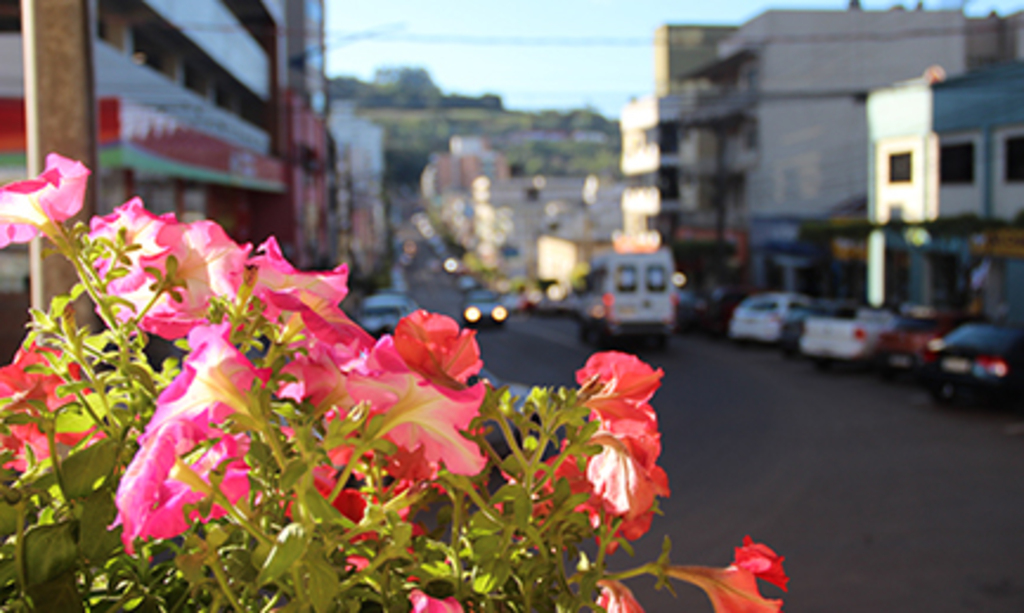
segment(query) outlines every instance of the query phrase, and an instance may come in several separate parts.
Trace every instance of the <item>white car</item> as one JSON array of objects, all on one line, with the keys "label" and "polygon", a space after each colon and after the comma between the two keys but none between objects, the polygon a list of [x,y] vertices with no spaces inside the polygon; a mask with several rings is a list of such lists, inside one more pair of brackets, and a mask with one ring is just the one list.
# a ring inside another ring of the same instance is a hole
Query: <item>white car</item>
[{"label": "white car", "polygon": [[401,319],[419,308],[416,302],[403,293],[391,291],[369,296],[363,300],[356,319],[360,326],[374,337],[393,332],[395,327]]},{"label": "white car", "polygon": [[770,292],[752,295],[739,304],[734,311],[727,330],[728,338],[738,341],[754,341],[766,343],[777,343],[781,336],[783,325],[791,309],[808,306],[812,299],[802,294],[782,292]]}]

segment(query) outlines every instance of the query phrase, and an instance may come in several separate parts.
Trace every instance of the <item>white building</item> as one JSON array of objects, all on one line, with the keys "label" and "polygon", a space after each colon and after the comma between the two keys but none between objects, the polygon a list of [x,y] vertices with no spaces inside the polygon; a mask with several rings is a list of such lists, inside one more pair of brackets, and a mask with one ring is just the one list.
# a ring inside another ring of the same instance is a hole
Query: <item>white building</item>
[{"label": "white building", "polygon": [[726,228],[746,234],[752,255],[745,276],[758,285],[813,291],[820,288],[815,253],[797,240],[800,226],[804,220],[828,218],[838,211],[865,210],[868,173],[865,100],[870,89],[923,75],[931,66],[939,65],[951,76],[972,68],[1011,58],[1017,53],[1017,19],[970,19],[958,11],[906,11],[899,7],[888,11],[841,11],[771,10],[756,17],[718,44],[718,61],[691,72],[677,89],[681,108],[675,127],[667,117],[659,119],[661,129],[679,129],[679,168],[661,168],[661,182],[675,181],[681,206],[662,213],[661,227],[677,235],[686,229],[714,227],[721,208]]},{"label": "white building", "polygon": [[335,232],[339,237],[341,257],[349,256],[356,270],[365,273],[372,272],[387,249],[386,215],[383,200],[384,150],[384,128],[370,121],[356,116],[354,101],[336,101],[331,104],[328,122],[329,131],[335,142],[338,183],[337,188],[337,201],[338,209],[335,213]]}]

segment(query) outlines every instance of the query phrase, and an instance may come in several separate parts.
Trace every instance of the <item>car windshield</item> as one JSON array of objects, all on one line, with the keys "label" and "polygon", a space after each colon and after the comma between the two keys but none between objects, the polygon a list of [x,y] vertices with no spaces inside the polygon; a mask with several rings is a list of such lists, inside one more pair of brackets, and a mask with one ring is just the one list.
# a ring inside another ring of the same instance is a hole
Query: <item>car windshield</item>
[{"label": "car windshield", "polygon": [[488,290],[471,291],[467,296],[467,302],[494,302],[499,299],[495,293]]},{"label": "car windshield", "polygon": [[1024,336],[1024,331],[1018,329],[980,324],[967,324],[957,329],[945,337],[944,341],[947,346],[980,352],[1006,355]]},{"label": "car windshield", "polygon": [[364,317],[376,317],[397,316],[401,316],[401,309],[397,306],[388,306],[371,306],[364,309],[363,314]]}]

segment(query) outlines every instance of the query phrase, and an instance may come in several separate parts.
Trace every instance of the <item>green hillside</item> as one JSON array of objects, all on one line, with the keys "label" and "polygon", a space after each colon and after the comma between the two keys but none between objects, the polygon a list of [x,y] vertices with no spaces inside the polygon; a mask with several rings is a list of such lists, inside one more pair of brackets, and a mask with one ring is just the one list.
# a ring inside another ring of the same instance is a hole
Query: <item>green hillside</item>
[{"label": "green hillside", "polygon": [[374,81],[368,83],[349,77],[337,77],[330,81],[331,98],[355,100],[358,114],[385,128],[386,182],[389,186],[416,185],[431,153],[447,151],[450,137],[458,135],[489,137],[494,148],[506,154],[514,174],[531,175],[541,173],[551,176],[580,176],[592,173],[617,174],[620,139],[618,123],[589,110],[526,112],[504,110],[500,97],[493,95],[475,97],[442,94],[423,68],[396,68],[379,71]]}]

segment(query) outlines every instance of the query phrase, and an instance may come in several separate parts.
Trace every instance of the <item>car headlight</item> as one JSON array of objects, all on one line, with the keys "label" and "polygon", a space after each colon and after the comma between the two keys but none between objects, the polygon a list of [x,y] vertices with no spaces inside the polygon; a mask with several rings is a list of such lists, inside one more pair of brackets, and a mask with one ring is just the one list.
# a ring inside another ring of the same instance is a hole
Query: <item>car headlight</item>
[{"label": "car headlight", "polygon": [[508,311],[504,307],[499,305],[493,308],[491,312],[491,317],[496,321],[500,322],[505,320],[508,315]]},{"label": "car headlight", "polygon": [[463,314],[466,321],[474,323],[480,320],[481,316],[481,312],[478,308],[474,306],[470,306],[464,310]]}]

